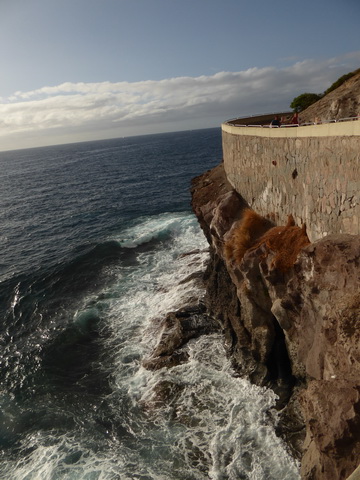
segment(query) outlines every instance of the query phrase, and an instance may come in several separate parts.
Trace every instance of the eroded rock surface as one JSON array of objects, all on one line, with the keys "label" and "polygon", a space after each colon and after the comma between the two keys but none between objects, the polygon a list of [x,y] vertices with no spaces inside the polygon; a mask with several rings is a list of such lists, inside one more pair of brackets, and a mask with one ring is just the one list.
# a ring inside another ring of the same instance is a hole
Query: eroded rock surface
[{"label": "eroded rock surface", "polygon": [[[359,401],[360,357],[359,352],[360,292],[360,240],[358,236],[343,235],[329,236],[310,245],[305,226],[296,226],[291,218],[286,226],[274,226],[270,218],[259,220],[264,231],[257,235],[246,236],[246,229],[240,230],[249,209],[248,204],[229,186],[221,165],[194,180],[192,187],[192,207],[210,244],[210,261],[205,278],[207,285],[206,307],[210,315],[218,320],[224,330],[228,350],[239,373],[247,376],[255,383],[271,387],[278,393],[281,418],[278,431],[289,441],[295,454],[302,456],[302,478],[315,480],[344,479],[356,468],[360,460],[360,405]],[[237,240],[247,245],[239,255],[229,255],[229,245],[237,229]]]},{"label": "eroded rock surface", "polygon": [[188,361],[188,354],[181,349],[190,339],[215,332],[219,329],[218,323],[206,314],[204,304],[200,304],[187,307],[167,314],[160,327],[159,340],[150,357],[143,361],[144,367],[152,370],[156,370],[165,367],[172,367]]}]

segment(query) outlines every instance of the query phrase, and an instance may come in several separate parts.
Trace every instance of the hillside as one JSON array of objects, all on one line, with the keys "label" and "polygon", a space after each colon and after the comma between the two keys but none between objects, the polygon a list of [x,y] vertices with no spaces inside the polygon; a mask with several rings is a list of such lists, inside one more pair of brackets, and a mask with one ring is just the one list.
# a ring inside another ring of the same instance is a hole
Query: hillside
[{"label": "hillside", "polygon": [[302,123],[311,123],[317,118],[322,121],[360,116],[360,72],[359,72],[344,83],[339,87],[328,94],[299,114],[301,124]]}]

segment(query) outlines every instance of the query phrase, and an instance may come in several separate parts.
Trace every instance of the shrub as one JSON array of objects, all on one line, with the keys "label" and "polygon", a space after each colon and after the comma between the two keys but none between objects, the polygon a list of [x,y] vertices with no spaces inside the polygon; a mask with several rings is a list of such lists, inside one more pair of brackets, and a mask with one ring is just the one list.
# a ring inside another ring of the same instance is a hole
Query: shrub
[{"label": "shrub", "polygon": [[292,215],[289,215],[288,222],[286,226],[275,227],[266,232],[250,250],[256,249],[261,245],[265,245],[267,254],[273,252],[274,255],[271,267],[277,269],[283,273],[293,266],[301,249],[310,244],[310,242],[306,232],[306,228],[305,224],[301,227],[296,226]]},{"label": "shrub", "polygon": [[282,272],[286,271],[293,266],[301,249],[308,245],[310,242],[306,233],[306,226],[296,227],[293,216],[289,214],[287,225],[283,226],[273,227],[271,222],[267,219],[261,216],[251,209],[246,209],[241,219],[234,228],[229,239],[225,245],[225,255],[227,262],[239,265],[247,251],[251,252],[264,244],[266,257],[271,251],[274,255],[272,261],[272,267]]},{"label": "shrub", "polygon": [[342,84],[355,75],[360,73],[360,69],[348,73],[344,75],[339,78],[322,94],[308,93],[304,93],[294,98],[290,106],[294,111],[299,113],[307,108],[314,103],[319,100],[324,96],[341,86]]},{"label": "shrub", "polygon": [[291,108],[296,112],[300,112],[304,110],[314,103],[316,102],[322,98],[322,94],[308,93],[304,93],[296,97],[295,97],[290,105],[290,109]]},{"label": "shrub", "polygon": [[243,214],[242,218],[237,223],[231,233],[230,237],[226,242],[224,251],[226,260],[229,262],[233,262],[239,264],[247,250],[268,230],[273,226],[272,222],[256,213],[253,209],[246,209]]}]

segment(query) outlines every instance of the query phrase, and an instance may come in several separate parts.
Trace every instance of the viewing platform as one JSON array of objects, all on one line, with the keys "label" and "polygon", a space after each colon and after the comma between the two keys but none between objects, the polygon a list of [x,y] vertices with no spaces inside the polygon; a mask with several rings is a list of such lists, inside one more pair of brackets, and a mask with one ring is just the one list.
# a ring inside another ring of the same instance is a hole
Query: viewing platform
[{"label": "viewing platform", "polygon": [[314,241],[327,235],[336,233],[360,235],[360,121],[359,117],[336,120],[323,121],[318,124],[283,125],[279,127],[269,126],[275,115],[279,117],[292,115],[289,112],[230,120],[222,124],[222,137],[224,168],[228,180],[235,190],[245,199],[249,206],[263,216],[270,215],[278,225],[286,225],[288,215],[292,214],[298,226],[306,223],[309,239]]},{"label": "viewing platform", "polygon": [[282,117],[287,117],[292,116],[291,112],[276,113],[236,119],[228,120],[222,124],[222,131],[237,135],[246,135],[277,138],[312,137],[337,136],[360,136],[360,117],[352,117],[335,120],[327,120],[317,123],[284,124],[279,127],[269,125],[275,116]]}]

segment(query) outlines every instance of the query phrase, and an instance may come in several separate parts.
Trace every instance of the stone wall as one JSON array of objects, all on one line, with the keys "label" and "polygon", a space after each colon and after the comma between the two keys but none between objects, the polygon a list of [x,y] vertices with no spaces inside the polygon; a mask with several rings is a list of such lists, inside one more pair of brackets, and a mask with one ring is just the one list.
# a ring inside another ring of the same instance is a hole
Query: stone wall
[{"label": "stone wall", "polygon": [[360,121],[346,122],[311,126],[281,128],[239,127],[223,124],[222,129],[224,168],[228,179],[235,190],[242,195],[250,207],[262,215],[272,213],[277,224],[286,224],[288,215],[292,214],[299,226],[306,222],[308,236],[312,242],[331,233],[360,234]]}]

